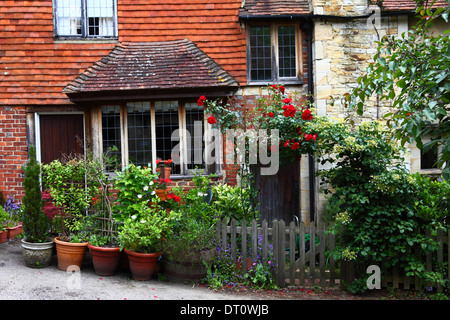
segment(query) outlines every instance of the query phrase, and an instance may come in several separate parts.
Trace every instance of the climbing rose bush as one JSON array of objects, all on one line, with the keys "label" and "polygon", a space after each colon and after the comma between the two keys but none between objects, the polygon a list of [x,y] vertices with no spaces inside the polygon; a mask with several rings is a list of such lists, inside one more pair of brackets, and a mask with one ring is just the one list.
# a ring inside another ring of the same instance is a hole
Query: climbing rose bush
[{"label": "climbing rose bush", "polygon": [[298,160],[302,154],[314,153],[316,149],[316,139],[320,136],[315,127],[315,123],[317,119],[314,108],[308,103],[304,96],[299,96],[298,93],[288,93],[284,86],[274,84],[262,89],[267,90],[267,94],[261,96],[258,100],[257,108],[253,109],[238,105],[235,101],[231,99],[226,103],[221,100],[210,101],[204,96],[199,97],[198,102],[198,106],[204,106],[205,112],[208,116],[207,121],[210,124],[219,128],[224,133],[229,129],[255,130],[257,131],[261,129],[266,130],[268,137],[274,129],[278,130],[279,136],[279,145],[271,147],[267,152],[280,152],[280,163]]}]

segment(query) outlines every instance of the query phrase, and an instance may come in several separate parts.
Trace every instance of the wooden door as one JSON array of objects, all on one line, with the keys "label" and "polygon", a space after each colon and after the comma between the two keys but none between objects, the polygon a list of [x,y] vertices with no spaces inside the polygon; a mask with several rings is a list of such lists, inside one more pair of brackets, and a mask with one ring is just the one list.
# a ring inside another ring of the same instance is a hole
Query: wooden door
[{"label": "wooden door", "polygon": [[69,115],[40,115],[40,135],[41,157],[41,162],[47,164],[54,160],[59,159],[64,155],[76,153],[84,153],[84,119],[82,114],[71,114]]},{"label": "wooden door", "polygon": [[256,186],[260,188],[259,201],[259,205],[261,220],[266,219],[270,227],[273,220],[276,219],[278,220],[283,219],[287,224],[294,220],[294,215],[298,217],[300,216],[299,170],[300,170],[299,162],[291,164],[287,164],[280,167],[278,173],[274,175],[260,175],[258,166],[255,169]]}]

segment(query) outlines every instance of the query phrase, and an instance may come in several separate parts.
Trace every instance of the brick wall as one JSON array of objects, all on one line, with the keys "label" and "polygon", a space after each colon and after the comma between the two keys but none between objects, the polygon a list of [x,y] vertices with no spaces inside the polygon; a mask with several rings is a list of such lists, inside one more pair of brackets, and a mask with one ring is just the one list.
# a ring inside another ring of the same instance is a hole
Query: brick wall
[{"label": "brick wall", "polygon": [[26,121],[25,107],[0,107],[0,189],[6,198],[9,196],[14,196],[14,198],[22,198],[23,194],[23,174],[22,167],[27,159],[27,144]]}]

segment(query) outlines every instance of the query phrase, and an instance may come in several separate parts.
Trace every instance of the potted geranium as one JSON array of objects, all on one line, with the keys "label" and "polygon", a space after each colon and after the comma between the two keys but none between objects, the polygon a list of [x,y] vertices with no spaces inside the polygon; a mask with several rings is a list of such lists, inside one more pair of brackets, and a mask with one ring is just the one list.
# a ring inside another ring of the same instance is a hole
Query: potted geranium
[{"label": "potted geranium", "polygon": [[[156,162],[156,167],[157,165],[156,172],[160,172],[161,176],[161,178],[168,179],[170,179],[171,169],[172,171],[172,165],[173,161],[171,159],[165,160],[157,159]],[[164,169],[164,171],[161,170],[161,167],[165,168]]]},{"label": "potted geranium", "polygon": [[170,188],[168,185],[171,183],[171,180],[167,178],[163,179],[164,178],[158,178],[153,181],[153,188],[155,189],[156,195],[161,199],[159,200],[163,201],[167,200],[168,195],[171,189]]},{"label": "potted geranium", "polygon": [[24,182],[24,190],[25,194],[22,201],[23,210],[22,211],[22,225],[25,237],[22,239],[23,255],[25,261],[25,265],[29,267],[45,267],[49,265],[51,261],[53,253],[53,239],[48,237],[49,221],[43,210],[44,202],[43,204],[39,178],[41,171],[40,165],[36,159],[36,153],[33,145],[30,149],[30,158],[27,163],[22,169],[25,173]]},{"label": "potted geranium", "polygon": [[218,217],[215,213],[215,208],[207,199],[208,190],[210,187],[210,177],[206,177],[196,173],[193,179],[195,186],[183,194],[182,201],[177,202],[177,205],[173,207],[171,213],[176,214],[178,218],[175,225],[167,236],[164,248],[164,272],[168,279],[175,282],[198,281],[205,277],[207,273],[207,268],[205,264],[210,263],[215,254],[215,228]]},{"label": "potted geranium", "polygon": [[[119,229],[119,240],[122,248],[127,254],[129,260],[129,264],[133,279],[141,281],[150,280],[155,270],[157,262],[162,253],[163,241],[177,219],[177,214],[168,212],[159,206],[154,206],[150,207],[142,201],[132,204],[137,213],[127,218]],[[153,201],[158,202],[158,198]]]}]

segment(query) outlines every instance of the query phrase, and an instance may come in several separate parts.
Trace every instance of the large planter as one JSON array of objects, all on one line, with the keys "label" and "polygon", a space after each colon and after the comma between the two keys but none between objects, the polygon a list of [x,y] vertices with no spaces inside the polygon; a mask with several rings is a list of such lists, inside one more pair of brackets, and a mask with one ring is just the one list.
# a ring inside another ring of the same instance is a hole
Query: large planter
[{"label": "large planter", "polygon": [[10,227],[6,228],[8,234],[7,235],[8,240],[12,240],[13,239],[18,235],[23,232],[23,228],[21,222],[18,226],[14,227]]},{"label": "large planter", "polygon": [[8,232],[6,231],[0,231],[0,243],[3,243],[7,242],[8,238],[7,239]]},{"label": "large planter", "polygon": [[21,240],[22,244],[24,261],[26,266],[32,268],[41,268],[49,266],[51,262],[53,255],[53,251],[54,243],[53,239],[49,238],[47,242],[41,243],[37,243],[27,242],[25,238]]},{"label": "large planter", "polygon": [[99,247],[88,244],[88,247],[90,251],[94,268],[97,275],[110,276],[114,275],[118,267],[121,256],[121,252],[119,247]]},{"label": "large planter", "polygon": [[57,256],[58,262],[58,269],[60,270],[67,271],[68,266],[78,266],[78,268],[81,268],[82,261],[83,261],[88,243],[72,243],[60,240],[60,237],[56,237],[54,240],[56,245]]},{"label": "large planter", "polygon": [[164,272],[168,279],[173,282],[197,282],[205,278],[208,270],[203,261],[210,262],[215,254],[215,249],[211,249],[200,252],[194,252],[187,250],[186,251],[175,255],[170,253],[164,256]]},{"label": "large planter", "polygon": [[129,251],[126,248],[125,251],[127,254],[131,273],[134,280],[143,281],[150,280],[156,268],[158,259],[162,253],[140,253]]}]

